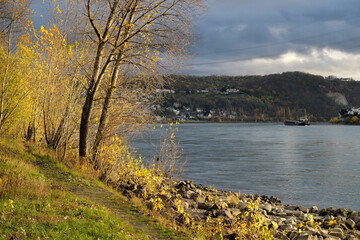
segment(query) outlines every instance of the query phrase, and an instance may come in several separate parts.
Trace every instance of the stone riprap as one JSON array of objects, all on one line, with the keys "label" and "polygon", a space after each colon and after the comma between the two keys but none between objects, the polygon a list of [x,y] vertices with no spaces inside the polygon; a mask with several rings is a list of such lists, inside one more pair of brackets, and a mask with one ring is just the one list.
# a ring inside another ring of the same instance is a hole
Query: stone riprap
[{"label": "stone riprap", "polygon": [[[276,197],[271,197],[255,195],[249,195],[215,189],[197,185],[190,181],[165,181],[160,192],[147,197],[147,203],[149,208],[155,208],[154,199],[160,199],[165,207],[164,212],[173,216],[179,225],[194,225],[194,222],[205,222],[211,220],[215,222],[219,219],[225,223],[221,233],[224,239],[237,239],[239,236],[233,230],[236,225],[237,219],[243,218],[246,211],[254,211],[248,207],[256,204],[257,208],[256,213],[262,219],[261,223],[268,226],[273,232],[274,239],[297,239],[301,240],[312,239],[359,239],[360,235],[360,217],[358,212],[342,208],[328,208],[319,210],[316,206],[308,208],[303,206],[285,205]],[[130,183],[131,187],[124,185],[124,194],[129,197],[138,196],[142,196],[142,186],[133,187]]]}]

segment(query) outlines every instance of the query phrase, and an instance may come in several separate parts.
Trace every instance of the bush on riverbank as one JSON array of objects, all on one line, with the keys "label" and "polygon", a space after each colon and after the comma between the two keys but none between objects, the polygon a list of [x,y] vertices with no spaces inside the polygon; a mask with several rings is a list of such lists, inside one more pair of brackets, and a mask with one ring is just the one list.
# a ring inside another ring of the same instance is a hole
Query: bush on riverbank
[{"label": "bush on riverbank", "polygon": [[202,187],[200,189],[191,182],[183,183],[176,176],[176,171],[179,166],[178,159],[177,145],[174,139],[173,125],[169,124],[162,139],[163,144],[159,155],[153,164],[149,164],[149,167],[145,167],[140,157],[136,157],[122,140],[117,137],[113,138],[111,143],[100,148],[98,160],[101,164],[100,172],[105,173],[104,180],[126,196],[134,201],[140,200],[141,204],[145,204],[151,215],[156,216],[161,216],[167,218],[167,222],[177,229],[188,232],[188,234],[203,239],[272,239],[276,227],[265,222],[260,214],[258,206],[261,201],[248,201],[242,211],[236,210],[233,216],[230,211],[224,209],[231,207],[235,209],[238,207],[240,195],[230,194],[229,197],[224,198],[223,193],[214,189]]},{"label": "bush on riverbank", "polygon": [[350,116],[343,119],[340,119],[337,117],[332,118],[330,121],[330,123],[334,124],[338,124],[355,125],[360,125],[360,121],[358,117],[356,116],[351,116],[350,118]]},{"label": "bush on riverbank", "polygon": [[[69,232],[73,232],[72,237],[80,239],[94,238],[126,239],[129,232],[133,235],[132,230],[123,227],[124,223],[114,217],[104,208],[97,206],[85,199],[80,198],[65,190],[61,182],[51,179],[38,169],[37,163],[46,168],[43,164],[57,165],[61,168],[66,169],[62,164],[53,160],[50,156],[53,152],[47,150],[45,151],[33,144],[23,144],[15,140],[0,139],[0,223],[1,233],[6,239],[13,238],[55,238],[62,235],[65,239],[69,237]],[[200,193],[193,184],[187,186],[160,171],[161,166],[154,164],[146,169],[140,159],[136,158],[122,142],[116,139],[112,149],[102,150],[107,154],[101,155],[107,159],[108,174],[105,178],[107,182],[137,203],[146,207],[151,215],[176,229],[186,232],[201,239],[220,239],[224,237],[234,236],[246,238],[254,237],[264,239],[270,239],[272,235],[267,226],[263,224],[260,216],[257,211],[257,205],[248,203],[247,210],[235,217],[231,224],[223,215],[219,216],[215,209],[208,212],[206,216],[196,216],[191,211],[197,209],[199,204],[204,204],[211,207],[216,206],[223,208],[238,204],[239,196],[233,196],[225,200],[217,190],[205,187]],[[79,184],[81,172],[89,172],[88,180],[80,181],[92,181],[95,175],[93,171],[82,166],[78,170],[77,165],[73,163],[74,176],[69,172],[63,176],[60,172],[55,173],[65,181],[69,180],[75,184]],[[190,207],[188,201],[185,197],[192,197],[196,206]],[[115,163],[111,161],[120,156],[121,161]],[[135,234],[134,239],[142,239],[143,237]],[[71,159],[67,159],[66,164],[70,165]],[[191,193],[190,188],[196,191]]]},{"label": "bush on riverbank", "polygon": [[[128,148],[122,147],[122,153],[126,160],[119,161],[115,172],[121,171],[125,173],[121,177],[113,178],[109,177],[108,182],[130,199],[144,203],[153,216],[166,216],[174,228],[186,231],[199,239],[328,239],[356,239],[360,234],[360,218],[357,212],[346,209],[335,209],[331,208],[318,210],[316,206],[308,208],[301,206],[283,205],[278,198],[254,195],[241,195],[237,193],[218,190],[194,184],[190,181],[181,181],[168,177],[164,172],[157,169],[152,165],[147,169],[143,167],[142,162],[133,155],[128,153]],[[109,151],[110,155],[106,155],[104,160],[119,156],[121,151]],[[156,181],[143,181],[145,175],[147,179],[152,179],[155,173]]]}]

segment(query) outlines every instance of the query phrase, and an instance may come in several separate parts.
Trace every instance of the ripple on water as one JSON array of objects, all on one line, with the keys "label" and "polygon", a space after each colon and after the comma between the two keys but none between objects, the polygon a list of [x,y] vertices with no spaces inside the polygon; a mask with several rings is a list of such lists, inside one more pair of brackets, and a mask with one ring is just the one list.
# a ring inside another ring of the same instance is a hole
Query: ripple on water
[{"label": "ripple on water", "polygon": [[[183,177],[205,185],[213,185],[218,188],[237,191],[277,196],[285,203],[301,204],[307,206],[317,205],[319,207],[345,207],[360,211],[360,127],[323,125],[313,125],[309,127],[291,127],[280,124],[182,124],[175,136],[180,142],[184,157],[187,161]],[[134,142],[134,146],[145,156],[150,156],[154,151],[154,147],[159,141],[158,131],[154,131],[142,139]]]}]

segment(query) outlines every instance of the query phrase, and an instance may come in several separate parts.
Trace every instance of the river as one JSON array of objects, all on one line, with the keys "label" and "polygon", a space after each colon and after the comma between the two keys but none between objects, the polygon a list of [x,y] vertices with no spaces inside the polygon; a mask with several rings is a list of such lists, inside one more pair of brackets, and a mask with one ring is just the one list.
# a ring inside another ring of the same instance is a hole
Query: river
[{"label": "river", "polygon": [[[275,196],[281,199],[284,204],[288,203],[310,207],[315,205],[321,208],[330,207],[342,207],[360,211],[360,126],[354,126],[315,124],[306,127],[296,126],[285,126],[281,124],[257,124],[245,123],[221,124],[188,123],[175,126],[179,129],[175,133],[175,137],[183,151],[183,157],[187,162],[184,168],[183,179],[191,180],[196,183],[221,189],[235,191],[242,193]],[[155,153],[158,147],[160,136],[170,125],[161,126],[157,124],[155,129],[134,140],[133,147],[147,159]]]}]

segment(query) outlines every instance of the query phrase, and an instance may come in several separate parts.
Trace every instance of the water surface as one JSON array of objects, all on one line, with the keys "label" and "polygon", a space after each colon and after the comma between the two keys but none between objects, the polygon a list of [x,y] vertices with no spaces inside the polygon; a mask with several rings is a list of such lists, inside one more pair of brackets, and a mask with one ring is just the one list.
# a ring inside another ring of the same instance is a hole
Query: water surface
[{"label": "water surface", "polygon": [[[360,212],[360,126],[345,126],[318,124],[314,124],[308,127],[292,126],[285,126],[281,124],[198,124],[180,124],[176,133],[176,139],[180,141],[180,146],[183,150],[183,155],[187,162],[184,171],[183,178],[205,185],[212,185],[217,188],[251,194],[272,195],[281,199],[283,203],[300,204],[309,207],[315,205],[320,208],[329,207],[346,207]],[[146,157],[153,155],[156,151],[161,130],[158,124],[156,129],[135,140],[134,147]]]}]

